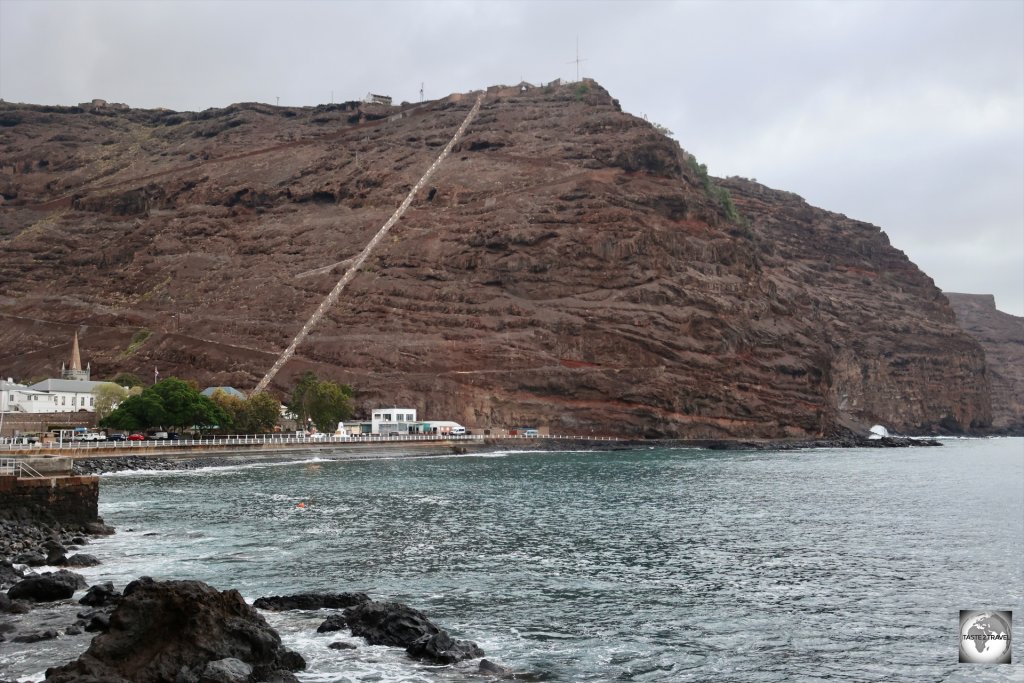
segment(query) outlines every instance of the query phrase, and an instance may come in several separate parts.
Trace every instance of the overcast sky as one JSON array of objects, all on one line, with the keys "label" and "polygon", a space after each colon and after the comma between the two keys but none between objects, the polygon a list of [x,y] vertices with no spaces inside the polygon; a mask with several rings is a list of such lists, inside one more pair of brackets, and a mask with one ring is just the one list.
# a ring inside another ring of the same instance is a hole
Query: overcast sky
[{"label": "overcast sky", "polygon": [[193,2],[0,0],[0,97],[8,101],[69,105],[97,98],[143,107],[201,110],[242,101],[310,105],[360,98],[370,91],[417,102],[422,82],[427,99],[503,83],[575,78],[578,35],[582,75],[596,79],[620,101],[624,110],[668,127],[682,145],[719,176],[740,175],[799,194],[812,204],[878,225],[945,291],[995,294],[1000,310],[1024,316],[1024,0],[785,2],[577,2],[569,0],[542,2]]}]

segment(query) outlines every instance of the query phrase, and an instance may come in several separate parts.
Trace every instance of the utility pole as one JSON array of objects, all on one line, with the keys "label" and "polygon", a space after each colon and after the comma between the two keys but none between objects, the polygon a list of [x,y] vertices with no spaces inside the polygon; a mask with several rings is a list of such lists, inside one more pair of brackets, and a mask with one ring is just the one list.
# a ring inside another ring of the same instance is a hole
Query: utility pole
[{"label": "utility pole", "polygon": [[420,96],[420,102],[422,103],[424,100],[424,84],[425,83],[421,82],[421,87],[419,92]]},{"label": "utility pole", "polygon": [[278,95],[276,98],[276,106],[279,106],[279,101],[280,99]]}]

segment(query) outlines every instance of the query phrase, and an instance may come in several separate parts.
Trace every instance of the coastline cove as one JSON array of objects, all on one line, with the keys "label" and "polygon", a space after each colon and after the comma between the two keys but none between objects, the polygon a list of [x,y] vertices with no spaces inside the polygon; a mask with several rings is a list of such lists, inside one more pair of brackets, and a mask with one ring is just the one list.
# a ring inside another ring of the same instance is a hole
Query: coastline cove
[{"label": "coastline cove", "polygon": [[[310,459],[285,463],[206,464],[198,469],[109,473],[101,477],[100,513],[117,531],[81,547],[102,564],[74,569],[92,586],[110,581],[118,592],[140,577],[205,582],[219,591],[235,589],[250,607],[259,597],[319,593],[364,593],[371,601],[404,603],[444,628],[454,641],[471,640],[500,668],[481,672],[478,658],[448,665],[411,658],[403,648],[371,643],[347,630],[317,631],[341,607],[257,612],[307,664],[294,674],[299,681],[496,681],[512,672],[542,680],[574,681],[785,680],[827,676],[835,680],[938,680],[965,675],[954,658],[957,610],[967,608],[1024,609],[1024,439],[943,440],[944,448],[731,451],[653,448],[590,452],[516,452],[373,460]],[[39,605],[26,615],[0,614],[0,623],[14,625],[0,644],[0,680],[41,681],[46,668],[69,662],[85,651],[94,633],[66,634],[82,607],[75,599]],[[970,672],[973,680],[1000,680],[1023,673],[1020,663]],[[12,637],[50,629],[58,636],[35,643],[12,643]],[[993,523],[980,526],[955,511],[982,509]],[[912,642],[912,649],[894,653],[887,643]]]}]

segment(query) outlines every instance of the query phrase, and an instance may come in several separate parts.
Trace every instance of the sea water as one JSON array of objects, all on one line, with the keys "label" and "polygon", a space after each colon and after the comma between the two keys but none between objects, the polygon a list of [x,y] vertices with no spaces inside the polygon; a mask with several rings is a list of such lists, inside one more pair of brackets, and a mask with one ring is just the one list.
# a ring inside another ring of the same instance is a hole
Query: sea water
[{"label": "sea water", "polygon": [[[1024,645],[1017,643],[1012,666],[957,664],[958,612],[962,609],[1013,609],[1019,627],[1024,615],[1024,439],[946,440],[942,448],[805,450],[781,452],[737,452],[651,448],[608,452],[516,453],[407,459],[319,460],[174,472],[122,473],[102,477],[100,512],[119,532],[83,548],[105,563],[83,571],[91,583],[111,579],[119,589],[138,576],[204,580],[220,589],[237,588],[246,598],[311,591],[364,591],[377,599],[406,602],[454,635],[476,641],[494,662],[553,681],[857,681],[1024,680]],[[302,681],[479,681],[475,663],[441,667],[414,662],[398,648],[373,647],[342,632],[316,634],[316,627],[330,612],[263,613],[286,642],[310,663]],[[38,657],[19,655],[7,644],[0,648],[0,676],[40,674]],[[49,644],[48,656],[71,660],[88,644],[82,639],[61,649],[61,638]],[[353,651],[327,648],[338,639],[357,645]]]}]

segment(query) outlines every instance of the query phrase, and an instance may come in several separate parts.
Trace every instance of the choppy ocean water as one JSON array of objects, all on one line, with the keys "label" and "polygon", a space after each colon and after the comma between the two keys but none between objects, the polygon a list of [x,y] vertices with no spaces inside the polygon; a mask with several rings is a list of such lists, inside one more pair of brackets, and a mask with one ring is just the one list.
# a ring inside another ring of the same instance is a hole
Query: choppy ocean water
[{"label": "choppy ocean water", "polygon": [[[376,598],[406,602],[457,636],[476,640],[493,661],[555,681],[857,681],[1024,680],[1024,645],[1017,643],[1011,666],[957,664],[958,610],[1010,609],[1024,622],[1024,439],[950,440],[942,448],[727,452],[652,449],[587,453],[512,453],[481,456],[310,462],[103,476],[100,512],[119,532],[85,548],[105,563],[84,571],[90,581],[113,580],[119,589],[138,576],[202,579],[221,589],[236,588],[247,598],[310,591],[364,590]],[[326,613],[267,613],[268,620],[310,664],[303,681],[480,681],[474,666],[436,667],[412,662],[399,649],[369,646],[343,635],[314,633]],[[28,677],[78,654],[88,640],[60,639],[43,646],[0,645],[0,676]],[[326,645],[340,639],[359,645],[355,650],[331,650]]]}]

